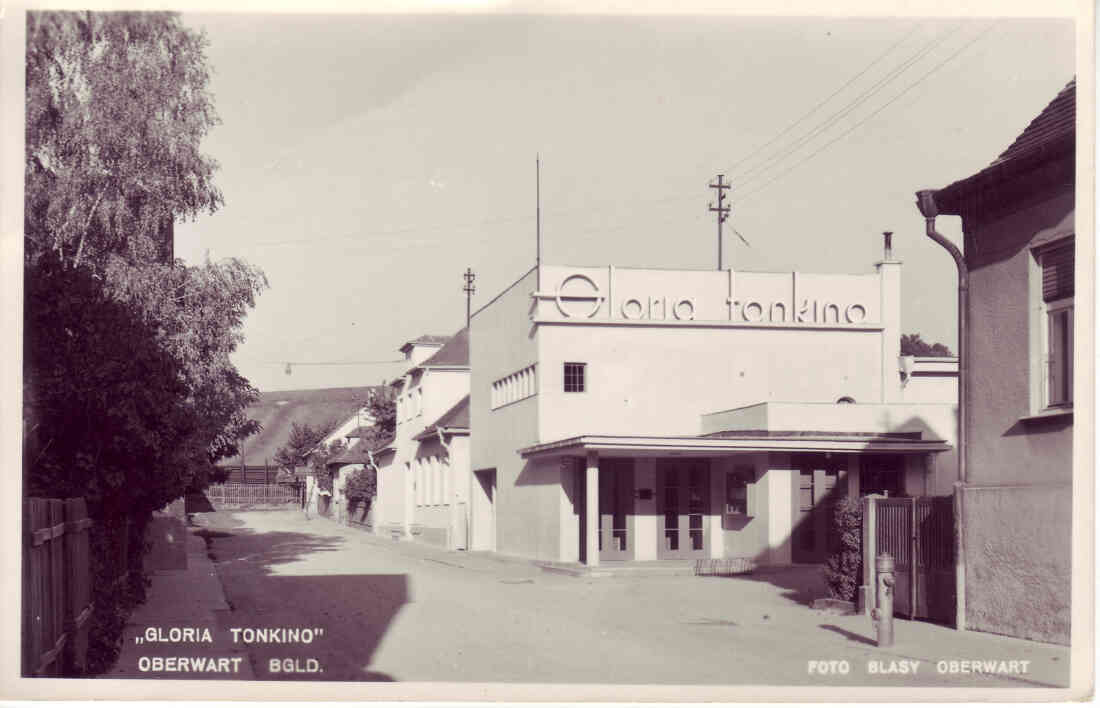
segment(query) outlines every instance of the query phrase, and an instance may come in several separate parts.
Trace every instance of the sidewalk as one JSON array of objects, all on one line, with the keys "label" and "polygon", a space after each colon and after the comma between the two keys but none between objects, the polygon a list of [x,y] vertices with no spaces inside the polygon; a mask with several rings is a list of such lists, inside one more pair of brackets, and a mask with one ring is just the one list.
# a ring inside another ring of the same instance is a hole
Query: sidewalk
[{"label": "sidewalk", "polygon": [[123,631],[123,646],[115,667],[102,678],[225,679],[250,680],[255,677],[244,644],[233,644],[228,625],[230,609],[212,562],[208,557],[204,539],[188,531],[179,542],[186,554],[186,567],[154,570],[146,602],[136,608]]}]

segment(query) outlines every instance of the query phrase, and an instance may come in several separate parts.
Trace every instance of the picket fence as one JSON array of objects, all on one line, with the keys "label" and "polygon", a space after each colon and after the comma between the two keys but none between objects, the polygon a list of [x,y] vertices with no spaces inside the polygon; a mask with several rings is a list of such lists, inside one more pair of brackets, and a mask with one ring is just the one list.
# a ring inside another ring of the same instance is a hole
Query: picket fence
[{"label": "picket fence", "polygon": [[295,487],[283,484],[255,484],[225,483],[212,485],[205,490],[206,497],[215,508],[279,505],[293,504],[299,501],[300,493]]},{"label": "picket fence", "polygon": [[55,677],[79,675],[86,665],[89,621],[91,613],[90,529],[93,521],[88,517],[85,501],[81,498],[61,499],[30,498],[24,501],[23,584],[22,631],[22,675]]}]

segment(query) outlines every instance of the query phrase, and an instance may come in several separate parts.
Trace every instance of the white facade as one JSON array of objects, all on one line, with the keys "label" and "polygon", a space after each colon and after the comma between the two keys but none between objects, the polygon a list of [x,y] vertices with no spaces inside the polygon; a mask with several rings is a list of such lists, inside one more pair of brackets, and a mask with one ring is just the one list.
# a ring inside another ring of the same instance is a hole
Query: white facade
[{"label": "white facade", "polygon": [[767,564],[820,559],[824,545],[820,503],[834,495],[878,491],[912,494],[947,494],[954,473],[953,450],[956,367],[952,360],[908,362],[900,356],[900,263],[886,259],[865,275],[687,271],[544,265],[528,273],[474,316],[471,325],[472,547],[553,561],[748,557]]},{"label": "white facade", "polygon": [[469,478],[469,429],[466,402],[469,392],[470,368],[468,363],[467,333],[464,329],[451,338],[431,338],[428,343],[410,342],[402,348],[411,367],[395,383],[396,427],[394,440],[383,449],[373,452],[378,474],[378,495],[375,502],[375,529],[377,533],[418,539],[453,549],[467,549]]}]

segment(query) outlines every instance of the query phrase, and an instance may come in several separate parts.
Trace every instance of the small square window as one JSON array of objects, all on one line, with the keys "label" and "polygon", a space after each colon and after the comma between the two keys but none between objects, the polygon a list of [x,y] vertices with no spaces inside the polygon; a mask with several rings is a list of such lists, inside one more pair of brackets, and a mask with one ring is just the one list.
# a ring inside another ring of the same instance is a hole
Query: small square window
[{"label": "small square window", "polygon": [[564,365],[564,392],[585,392],[585,363],[567,362]]}]

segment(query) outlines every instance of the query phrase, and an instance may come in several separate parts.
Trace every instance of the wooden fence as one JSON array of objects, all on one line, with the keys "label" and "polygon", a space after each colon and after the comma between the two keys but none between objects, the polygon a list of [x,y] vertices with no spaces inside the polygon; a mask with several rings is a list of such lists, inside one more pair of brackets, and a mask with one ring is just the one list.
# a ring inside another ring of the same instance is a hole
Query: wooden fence
[{"label": "wooden fence", "polygon": [[299,501],[300,493],[296,488],[290,485],[278,484],[252,484],[227,483],[212,485],[205,490],[206,497],[215,508],[281,505],[293,504]]},{"label": "wooden fence", "polygon": [[70,676],[82,674],[86,660],[88,640],[88,621],[91,615],[90,519],[83,499],[53,499],[31,498],[24,501],[22,643],[22,675],[27,676]]}]

